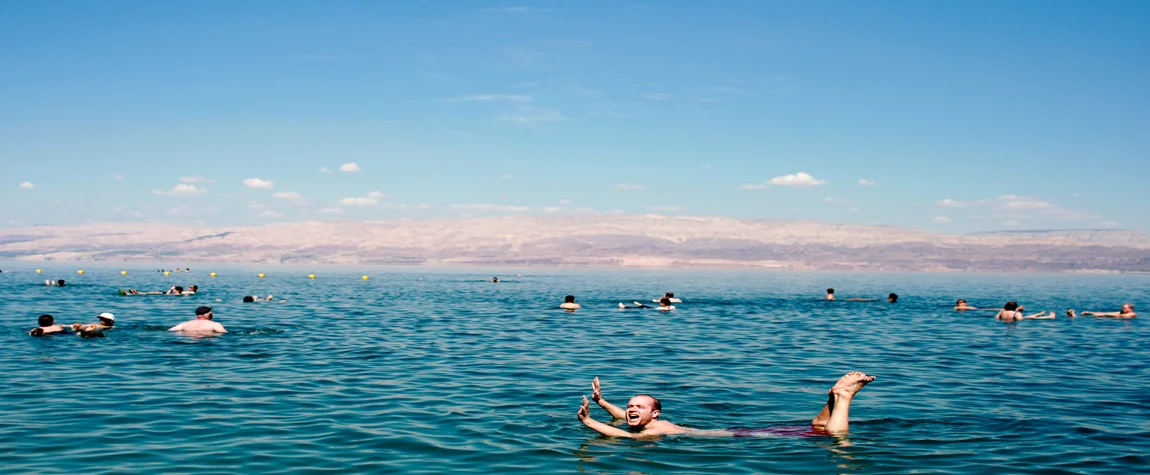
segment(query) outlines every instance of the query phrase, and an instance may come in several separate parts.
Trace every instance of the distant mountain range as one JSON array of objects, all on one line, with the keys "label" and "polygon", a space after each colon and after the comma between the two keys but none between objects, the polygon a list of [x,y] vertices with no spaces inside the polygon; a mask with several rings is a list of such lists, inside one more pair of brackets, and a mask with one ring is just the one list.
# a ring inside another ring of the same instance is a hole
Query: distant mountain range
[{"label": "distant mountain range", "polygon": [[897,227],[829,224],[809,221],[755,220],[714,217],[670,217],[654,215],[612,215],[608,216],[517,216],[448,220],[347,221],[282,223],[243,227],[214,227],[153,223],[101,223],[72,226],[46,226],[0,230],[0,258],[73,260],[370,264],[607,266],[687,267],[700,266],[789,269],[928,271],[1150,272],[1150,235],[1130,230],[1059,230],[1002,232],[950,235]]}]

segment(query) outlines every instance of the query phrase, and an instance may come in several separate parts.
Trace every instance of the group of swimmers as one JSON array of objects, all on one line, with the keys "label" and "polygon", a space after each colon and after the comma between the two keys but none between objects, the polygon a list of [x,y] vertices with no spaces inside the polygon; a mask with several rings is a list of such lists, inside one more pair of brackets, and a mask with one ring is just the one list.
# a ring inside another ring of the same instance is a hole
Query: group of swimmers
[{"label": "group of swimmers", "polygon": [[181,286],[173,286],[165,291],[139,291],[135,289],[120,289],[118,293],[122,296],[131,295],[195,295],[198,290],[198,285],[191,285],[185,291],[185,288]]},{"label": "group of swimmers", "polygon": [[[617,307],[620,309],[655,308],[661,311],[670,311],[676,309],[671,303],[682,303],[681,299],[675,297],[673,292],[666,292],[663,296],[657,299],[653,299],[652,301],[659,304],[658,307],[647,305],[637,301],[632,301],[633,305],[627,305],[620,302]],[[572,312],[583,307],[575,301],[575,296],[571,295],[567,295],[564,300],[559,306],[559,308]]]},{"label": "group of swimmers", "polygon": [[[828,288],[826,291],[825,300],[832,301],[836,300],[834,288]],[[869,302],[875,302],[879,301],[878,299],[860,298],[847,298],[846,301]],[[898,295],[894,293],[889,293],[887,297],[887,301],[891,303],[896,303],[898,300]]]},{"label": "group of swimmers", "polygon": [[[49,314],[41,315],[38,319],[38,327],[31,330],[28,335],[35,336],[47,336],[71,333],[84,338],[105,338],[103,331],[114,328],[115,322],[115,315],[105,311],[97,316],[97,322],[88,324],[79,323],[63,326],[55,323],[54,317]],[[220,323],[212,321],[214,315],[211,307],[201,306],[195,309],[196,318],[179,324],[167,330],[201,334],[208,333],[228,333]]]},{"label": "group of swimmers", "polygon": [[[1030,315],[1025,315],[1023,306],[1014,301],[1007,302],[1002,308],[981,308],[970,306],[965,299],[958,299],[953,310],[960,311],[982,310],[987,311],[997,311],[995,319],[1003,321],[1017,321],[1029,319],[1056,319],[1056,313],[1043,311]],[[1125,303],[1118,312],[1104,312],[1084,311],[1079,315],[1106,318],[1132,319],[1137,317],[1133,304]],[[1076,318],[1079,314],[1073,309],[1066,309],[1065,316],[1069,318]]]}]

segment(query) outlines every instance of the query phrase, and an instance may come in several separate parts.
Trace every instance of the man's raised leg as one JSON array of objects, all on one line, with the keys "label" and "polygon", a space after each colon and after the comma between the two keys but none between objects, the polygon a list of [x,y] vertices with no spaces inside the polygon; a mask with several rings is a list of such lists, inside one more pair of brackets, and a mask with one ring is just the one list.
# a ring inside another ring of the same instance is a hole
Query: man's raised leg
[{"label": "man's raised leg", "polygon": [[[860,372],[850,372],[845,375],[830,389],[828,402],[823,411],[830,413],[823,428],[829,433],[840,433],[847,432],[849,428],[849,409],[850,403],[854,396],[864,386],[876,378]],[[817,416],[813,423],[820,421]]]}]

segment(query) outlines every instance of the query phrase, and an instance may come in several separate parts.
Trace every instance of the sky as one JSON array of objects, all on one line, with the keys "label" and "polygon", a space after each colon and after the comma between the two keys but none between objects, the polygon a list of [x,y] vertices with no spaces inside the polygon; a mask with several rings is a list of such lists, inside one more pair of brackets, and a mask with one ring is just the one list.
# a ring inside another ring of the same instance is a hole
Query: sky
[{"label": "sky", "polygon": [[178,222],[230,227],[288,221],[457,218],[522,214],[574,216],[614,213],[800,220],[908,227],[947,233],[1042,229],[1133,229],[1149,233],[1150,171],[1150,2],[1029,0],[1002,2],[941,1],[425,2],[329,1],[5,1],[0,12],[0,227],[117,222]]}]

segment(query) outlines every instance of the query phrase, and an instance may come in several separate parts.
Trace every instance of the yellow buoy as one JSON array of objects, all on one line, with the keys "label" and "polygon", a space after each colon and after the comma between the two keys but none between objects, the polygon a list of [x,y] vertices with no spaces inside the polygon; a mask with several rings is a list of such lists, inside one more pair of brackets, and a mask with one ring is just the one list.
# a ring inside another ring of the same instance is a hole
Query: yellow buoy
[{"label": "yellow buoy", "polygon": [[127,275],[127,271],[121,271],[121,275]]},{"label": "yellow buoy", "polygon": [[34,271],[38,274],[42,273],[42,269],[36,269],[36,271]]},{"label": "yellow buoy", "polygon": [[166,276],[170,276],[170,271],[164,271],[163,275],[164,274]]},{"label": "yellow buoy", "polygon": [[261,273],[259,274],[258,275],[259,278],[264,278],[265,276],[265,274]]},{"label": "yellow buoy", "polygon": [[313,274],[309,274],[308,277],[310,279],[315,279],[315,275]]},{"label": "yellow buoy", "polygon": [[363,277],[362,275],[362,280],[367,281],[365,280],[369,280],[369,276],[365,275]]},{"label": "yellow buoy", "polygon": [[84,272],[81,268],[81,270],[77,270],[77,274],[81,275],[85,273]]},{"label": "yellow buoy", "polygon": [[213,272],[211,274],[210,272],[210,277],[216,277],[217,274]]}]

